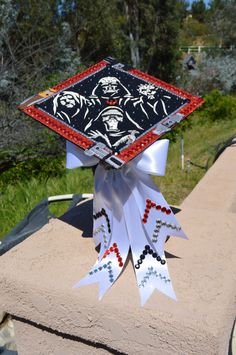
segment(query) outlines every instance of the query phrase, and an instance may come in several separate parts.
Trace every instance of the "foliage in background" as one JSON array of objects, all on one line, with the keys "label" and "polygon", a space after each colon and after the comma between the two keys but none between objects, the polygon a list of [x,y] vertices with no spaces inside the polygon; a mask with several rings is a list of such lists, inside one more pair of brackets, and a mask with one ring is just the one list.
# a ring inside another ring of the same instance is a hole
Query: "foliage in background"
[{"label": "foliage in background", "polygon": [[180,32],[181,44],[183,46],[190,46],[202,44],[209,45],[213,45],[218,44],[218,39],[216,35],[210,31],[209,27],[206,23],[198,21],[197,19],[188,16],[184,19],[182,27]]},{"label": "foliage in background", "polygon": [[60,157],[63,153],[64,146],[55,134],[42,127],[31,119],[16,111],[17,105],[26,98],[37,92],[44,90],[73,75],[77,72],[109,55],[116,57],[124,62],[130,63],[164,79],[174,82],[177,70],[180,66],[178,60],[178,33],[186,6],[185,1],[181,0],[176,1],[168,0],[163,2],[151,0],[147,3],[142,0],[112,0],[108,2],[104,0],[89,0],[85,2],[81,0],[51,0],[47,2],[40,0],[25,1],[21,0],[1,0],[0,6],[0,117],[2,138],[1,142],[0,173],[19,164],[43,156],[47,157],[54,156]]},{"label": "foliage in background", "polygon": [[236,9],[236,0],[216,0],[218,1],[213,1],[209,10],[207,20],[209,27],[210,31],[216,35],[219,39],[219,41],[222,46],[229,46],[236,45],[236,23],[235,19]]},{"label": "foliage in background", "polygon": [[108,55],[116,57],[164,80],[174,82],[178,74],[179,64],[179,45],[191,45],[198,40],[208,43],[227,45],[234,45],[236,40],[236,31],[234,17],[236,6],[236,0],[212,0],[208,9],[202,0],[195,0],[189,11],[187,1],[181,0],[176,1],[170,0],[162,1],[122,0],[89,0],[85,2],[81,0],[51,0],[47,2],[40,0],[33,0],[29,2],[22,0],[1,0],[0,7],[0,97],[11,102],[13,98],[18,103],[29,94],[42,90],[50,84],[48,78],[52,73],[57,76],[58,82],[63,76],[68,77],[84,67],[94,63]]},{"label": "foliage in background", "polygon": [[[191,92],[200,95],[204,95],[215,89],[217,89],[225,93],[236,93],[236,61],[235,57],[236,51],[236,23],[235,19],[236,9],[236,0],[212,0],[206,8],[202,0],[195,0],[192,4],[191,11],[184,19],[180,35],[181,46],[203,46],[200,53],[194,52],[185,56],[192,55],[196,62],[195,70],[186,70],[181,73],[178,79],[178,84]],[[208,46],[208,49],[204,49],[204,46]]]},{"label": "foliage in background", "polygon": [[[218,145],[223,142],[236,133],[236,118],[235,114],[231,119],[213,121],[202,111],[200,115],[197,112],[188,119],[189,125],[188,129],[184,132],[180,131],[174,142],[171,140],[167,164],[167,169],[164,177],[155,177],[154,179],[169,203],[176,205],[180,204],[203,176],[206,170],[195,166],[186,164],[187,160],[203,167],[210,166],[214,159]],[[87,168],[85,169],[80,168],[72,170],[64,170],[61,176],[52,176],[50,172],[43,178],[35,177],[13,182],[4,187],[0,200],[0,223],[1,227],[0,236],[4,235],[12,228],[42,199],[52,195],[75,193],[93,193],[93,178],[92,169]],[[181,146],[180,137],[183,133],[185,145],[185,170],[181,171]],[[67,206],[63,203],[60,203],[52,205],[53,211],[57,216],[61,215]]]},{"label": "foliage in background", "polygon": [[0,129],[1,133],[0,148],[0,171],[2,173],[17,166],[21,162],[25,166],[29,165],[29,161],[32,162],[31,165],[35,164],[35,161],[44,157],[50,158],[62,155],[64,148],[64,141],[50,130],[45,128],[37,122],[30,119],[16,110],[12,110],[7,104],[6,102],[0,100]]},{"label": "foliage in background", "polygon": [[223,121],[230,120],[234,121],[236,117],[236,97],[234,96],[226,95],[222,94],[219,90],[215,90],[210,93],[204,97],[205,101],[205,103],[199,110],[199,114],[198,112],[199,117],[200,117],[207,121]]},{"label": "foliage in background", "polygon": [[64,159],[59,157],[49,158],[41,158],[37,157],[36,159],[29,159],[16,165],[10,169],[7,170],[1,174],[0,183],[0,190],[5,190],[6,186],[13,185],[24,182],[29,181],[32,179],[36,179],[40,182],[45,181],[49,178],[56,177],[60,177],[64,175],[65,171],[65,164]]},{"label": "foliage in background", "polygon": [[202,0],[195,0],[192,2],[191,11],[193,18],[200,22],[204,22],[206,13],[206,6],[204,1]]},{"label": "foliage in background", "polygon": [[88,169],[72,172],[64,172],[64,141],[55,134],[35,121],[18,112],[16,108],[21,101],[31,95],[54,85],[93,64],[106,56],[111,55],[162,79],[178,85],[194,94],[205,95],[206,103],[198,113],[194,114],[166,136],[171,139],[170,158],[166,178],[160,180],[161,188],[172,203],[179,203],[191,190],[204,173],[204,170],[192,170],[185,174],[180,170],[179,155],[179,137],[184,134],[186,141],[186,149],[191,159],[204,166],[206,162],[213,157],[216,144],[234,133],[236,112],[234,96],[224,95],[226,93],[235,93],[236,73],[235,51],[217,52],[209,52],[198,61],[197,69],[190,71],[182,70],[179,45],[209,45],[236,46],[236,30],[235,26],[236,0],[212,0],[207,9],[201,0],[195,0],[190,9],[186,0],[157,0],[109,0],[51,0],[47,2],[40,0],[0,0],[0,127],[1,135],[0,150],[0,181],[4,230],[16,224],[41,198],[52,194],[90,192],[92,188],[92,171]]},{"label": "foliage in background", "polygon": [[[193,114],[178,125],[170,132],[165,135],[165,138],[170,139],[171,143],[176,143],[179,138],[195,127],[197,122],[197,126],[211,125],[214,121],[219,122],[219,124],[223,126],[229,121],[235,122],[236,116],[236,97],[232,95],[223,95],[219,90],[215,90],[204,97],[205,102],[201,108],[197,110],[197,112]],[[63,145],[61,157],[55,157],[53,151],[51,152],[52,156],[48,157],[42,153],[39,157],[36,150],[35,157],[31,159],[27,158],[23,162],[19,163],[13,161],[13,165],[11,169],[6,169],[0,176],[0,188],[4,189],[6,185],[15,184],[15,182],[29,180],[32,178],[36,178],[40,181],[56,176],[61,177],[65,171],[64,156],[65,158],[65,146]],[[48,149],[46,142],[43,139],[42,144],[42,149]],[[51,133],[48,129],[47,132],[50,136]],[[1,154],[5,154],[4,149]],[[60,144],[62,144],[61,140],[59,138]],[[40,129],[40,125],[36,123]]]},{"label": "foliage in background", "polygon": [[183,18],[182,14],[186,6],[185,2],[169,0],[163,1],[150,0],[148,3],[142,0],[129,1],[113,0],[108,2],[104,0],[89,0],[85,2],[81,0],[74,1],[70,0],[59,1],[53,0],[46,2],[42,0],[33,0],[29,2],[22,0],[2,0],[0,6],[0,49],[1,53],[0,74],[0,94],[4,98],[13,98],[19,100],[24,97],[30,87],[31,92],[41,85],[42,90],[47,83],[47,76],[53,72],[65,72],[69,75],[73,75],[77,70],[80,64],[87,65],[92,64],[107,56],[111,55],[160,77],[173,80],[178,56],[178,32]]},{"label": "foliage in background", "polygon": [[196,69],[191,71],[185,70],[182,73],[180,77],[180,85],[192,93],[194,93],[197,95],[203,95],[210,92],[215,89],[219,90],[224,93],[236,93],[236,49],[233,51],[227,51],[224,53],[218,53],[220,52],[205,54],[201,55],[201,60]]},{"label": "foliage in background", "polygon": [[203,0],[196,0],[192,2],[190,10],[185,17],[181,33],[181,45],[219,45],[228,47],[236,44],[236,25],[235,21],[236,5],[236,0],[213,0],[209,2],[208,7]]},{"label": "foliage in background", "polygon": [[174,83],[178,72],[180,68],[179,62],[180,54],[178,50],[179,46],[179,38],[178,36],[181,25],[180,9],[177,5],[178,2],[172,1],[151,1],[148,3],[144,2],[142,5],[141,18],[141,45],[142,55],[141,66],[144,70],[155,76],[159,77],[165,81]]}]

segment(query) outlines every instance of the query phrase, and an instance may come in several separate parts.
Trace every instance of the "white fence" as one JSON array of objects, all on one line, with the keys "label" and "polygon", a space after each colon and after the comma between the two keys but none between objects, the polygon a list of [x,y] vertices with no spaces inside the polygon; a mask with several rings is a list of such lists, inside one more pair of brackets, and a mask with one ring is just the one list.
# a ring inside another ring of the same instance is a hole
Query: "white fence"
[{"label": "white fence", "polygon": [[227,50],[232,51],[235,47],[234,45],[228,46],[229,47],[218,45],[220,46],[180,46],[180,51],[187,52],[188,54],[191,53],[200,53],[204,51],[213,50]]}]

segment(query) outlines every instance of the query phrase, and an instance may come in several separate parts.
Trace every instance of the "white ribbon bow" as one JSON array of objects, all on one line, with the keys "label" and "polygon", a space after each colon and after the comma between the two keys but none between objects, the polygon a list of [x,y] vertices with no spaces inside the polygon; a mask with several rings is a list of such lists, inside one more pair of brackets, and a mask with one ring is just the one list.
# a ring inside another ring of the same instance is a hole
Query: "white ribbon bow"
[{"label": "white ribbon bow", "polygon": [[[101,245],[98,259],[87,275],[74,286],[79,287],[93,283],[99,283],[99,300],[105,294],[121,273],[126,261],[130,248],[133,260],[142,306],[151,295],[155,288],[172,298],[176,300],[169,274],[164,251],[164,244],[169,235],[187,239],[172,211],[157,187],[148,174],[163,176],[165,171],[169,142],[166,138],[156,142],[119,170],[106,170],[101,163],[96,167],[94,186],[94,202],[93,206],[94,214],[93,238],[96,245]],[[92,166],[99,163],[99,159],[86,156],[82,149],[67,141],[67,168],[72,168],[86,166]]]}]

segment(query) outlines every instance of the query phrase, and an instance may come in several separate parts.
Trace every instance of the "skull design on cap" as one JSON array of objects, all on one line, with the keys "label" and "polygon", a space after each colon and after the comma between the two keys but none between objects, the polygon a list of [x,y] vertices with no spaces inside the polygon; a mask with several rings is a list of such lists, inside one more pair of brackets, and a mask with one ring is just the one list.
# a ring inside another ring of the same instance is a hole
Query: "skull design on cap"
[{"label": "skull design on cap", "polygon": [[123,122],[123,112],[120,108],[116,107],[110,107],[105,109],[104,109],[101,114],[102,120],[105,125],[106,131],[109,132],[118,132],[119,130],[118,126],[119,122]]},{"label": "skull design on cap", "polygon": [[101,78],[98,83],[99,84],[101,85],[102,89],[104,94],[107,94],[112,95],[118,93],[119,89],[118,86],[120,83],[120,81],[115,77],[108,77]]}]

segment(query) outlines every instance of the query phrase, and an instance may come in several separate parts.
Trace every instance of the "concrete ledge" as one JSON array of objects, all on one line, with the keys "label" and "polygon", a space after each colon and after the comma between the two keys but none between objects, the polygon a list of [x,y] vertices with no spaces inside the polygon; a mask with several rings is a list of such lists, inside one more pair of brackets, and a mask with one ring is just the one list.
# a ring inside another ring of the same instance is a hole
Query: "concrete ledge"
[{"label": "concrete ledge", "polygon": [[[96,284],[73,290],[72,286],[85,275],[97,257],[91,238],[82,237],[83,232],[63,221],[53,220],[33,236],[4,255],[0,259],[0,304],[4,310],[23,319],[16,322],[16,333],[19,340],[19,355],[47,354],[49,352],[37,352],[39,347],[37,337],[42,335],[42,330],[32,324],[35,323],[59,333],[55,335],[45,331],[45,349],[51,349],[49,354],[60,354],[57,343],[69,348],[86,345],[91,353],[98,354],[98,346],[102,346],[105,353],[140,354],[189,355],[193,354],[222,355],[228,353],[228,346],[235,315],[236,303],[236,255],[235,244],[236,216],[225,203],[225,209],[199,208],[192,202],[189,195],[189,200],[177,217],[189,238],[189,242],[178,238],[171,238],[166,245],[169,269],[178,299],[177,303],[156,291],[145,306],[141,308],[132,264],[130,261],[121,276],[101,301],[97,300],[98,289]],[[78,214],[83,221],[90,221],[91,204],[79,206]],[[71,335],[83,340],[80,344],[67,343],[74,340],[67,339],[63,342],[60,334]],[[32,332],[32,341],[27,351],[22,345],[29,343],[25,331]],[[236,148],[234,154],[234,164],[231,157],[231,162],[236,168]],[[230,185],[227,179],[228,173],[226,170],[225,185]],[[25,324],[24,319],[34,323]],[[36,348],[32,353],[32,343]],[[81,354],[91,354],[87,350]],[[205,188],[203,179],[200,184]],[[193,190],[194,201],[196,195]]]},{"label": "concrete ledge", "polygon": [[234,146],[227,148],[221,156],[217,160],[213,166],[207,172],[201,181],[197,185],[194,189],[181,205],[184,209],[189,207],[196,208],[201,208],[215,210],[228,211],[236,214],[236,144]]},{"label": "concrete ledge", "polygon": [[95,354],[95,350],[97,355],[107,355],[111,353],[103,349],[95,348],[89,345],[84,342],[68,339],[64,337],[42,329],[41,328],[15,319],[14,323],[17,339],[17,344],[18,354],[29,355],[46,355],[50,354],[63,355],[91,355]]}]

